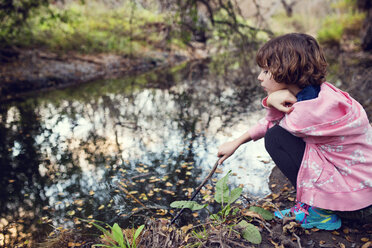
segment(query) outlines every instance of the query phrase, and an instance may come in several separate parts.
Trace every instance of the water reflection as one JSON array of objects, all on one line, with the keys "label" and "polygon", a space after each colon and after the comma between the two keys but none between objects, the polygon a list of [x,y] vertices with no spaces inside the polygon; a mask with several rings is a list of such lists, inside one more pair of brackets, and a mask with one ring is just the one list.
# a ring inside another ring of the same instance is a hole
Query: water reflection
[{"label": "water reflection", "polygon": [[[218,145],[239,135],[264,114],[259,106],[262,93],[259,89],[254,75],[245,73],[218,77],[211,73],[205,63],[181,65],[175,69],[156,71],[139,76],[116,80],[108,80],[58,91],[1,106],[0,138],[1,188],[1,221],[3,244],[13,245],[10,235],[21,237],[25,241],[33,232],[34,236],[51,231],[50,225],[70,227],[80,222],[76,217],[87,219],[92,218],[108,222],[124,219],[141,207],[122,191],[123,187],[146,205],[156,208],[169,209],[169,203],[176,199],[185,199],[192,188],[197,186],[215,162]],[[237,175],[231,180],[236,184],[244,184],[245,191],[255,195],[262,196],[268,193],[267,178],[273,166],[260,141],[239,149],[234,157],[226,162],[223,168],[224,173],[231,169]]]}]

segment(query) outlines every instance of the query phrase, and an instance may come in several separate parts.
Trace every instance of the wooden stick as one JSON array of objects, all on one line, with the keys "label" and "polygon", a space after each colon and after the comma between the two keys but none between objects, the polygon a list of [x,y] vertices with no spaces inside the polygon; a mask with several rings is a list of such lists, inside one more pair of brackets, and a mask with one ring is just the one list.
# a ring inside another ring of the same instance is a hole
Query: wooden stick
[{"label": "wooden stick", "polygon": [[[212,176],[216,170],[218,166],[218,161],[221,159],[219,158],[216,162],[214,166],[208,175],[203,181],[196,189],[189,201],[192,201],[200,191],[201,189]],[[182,208],[178,213],[172,220],[169,225],[171,225],[177,220],[184,210],[186,208]]]},{"label": "wooden stick", "polygon": [[142,207],[147,208],[146,206],[131,194],[128,192],[128,190],[123,187],[119,184],[117,184],[120,189],[130,197],[137,203],[141,205]]}]

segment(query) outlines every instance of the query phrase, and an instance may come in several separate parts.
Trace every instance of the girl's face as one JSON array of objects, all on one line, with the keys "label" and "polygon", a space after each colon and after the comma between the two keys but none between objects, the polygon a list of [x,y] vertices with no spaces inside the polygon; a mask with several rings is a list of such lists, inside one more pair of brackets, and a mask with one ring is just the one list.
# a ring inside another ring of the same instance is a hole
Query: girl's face
[{"label": "girl's face", "polygon": [[283,83],[279,83],[274,80],[271,73],[266,69],[262,69],[258,77],[258,79],[261,83],[261,85],[263,88],[267,93],[269,95],[274,92],[280,90],[287,88],[287,85]]}]

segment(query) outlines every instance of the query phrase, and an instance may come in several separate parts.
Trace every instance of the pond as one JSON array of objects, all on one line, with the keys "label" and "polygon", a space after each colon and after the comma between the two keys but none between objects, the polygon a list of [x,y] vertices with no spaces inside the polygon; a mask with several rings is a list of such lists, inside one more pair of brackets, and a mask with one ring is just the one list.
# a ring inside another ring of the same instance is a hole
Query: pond
[{"label": "pond", "polygon": [[[185,200],[207,175],[217,159],[216,155],[219,145],[240,135],[264,115],[260,102],[264,94],[256,79],[257,72],[236,73],[228,76],[220,75],[205,62],[192,62],[166,69],[162,68],[142,75],[112,80],[105,80],[45,93],[39,93],[22,100],[1,105],[0,139],[1,187],[1,227],[4,231],[1,243],[11,244],[11,236],[27,238],[38,233],[44,235],[59,226],[69,228],[80,225],[79,218],[123,223],[132,213],[142,209],[140,205],[129,197],[128,192],[147,206],[156,209],[158,214],[167,213],[170,209],[169,204],[175,200]],[[234,156],[226,161],[214,178],[218,178],[232,170],[231,184],[244,186],[244,193],[260,197],[270,194],[267,181],[273,165],[261,141],[249,143],[238,149]]]},{"label": "pond", "polygon": [[[154,214],[170,218],[174,212],[169,206],[173,200],[186,200],[209,172],[217,159],[216,155],[219,145],[240,135],[265,115],[260,103],[265,94],[257,81],[258,68],[254,66],[238,71],[236,64],[226,71],[206,61],[194,61],[169,68],[162,68],[140,75],[111,80],[104,80],[53,91],[31,95],[21,100],[0,104],[0,163],[1,167],[0,216],[0,245],[11,247],[17,240],[42,239],[56,227],[74,228],[87,228],[79,219],[93,219],[110,223],[117,222],[123,225],[131,225],[137,214]],[[231,170],[230,184],[244,187],[243,193],[262,198],[269,193],[268,180],[273,164],[261,141],[247,143],[241,147],[219,169],[213,178],[214,182]],[[354,74],[337,64],[333,68],[332,82],[347,89],[355,81],[351,80]],[[356,75],[367,75],[371,71],[364,66],[357,65]],[[143,213],[141,204],[132,199],[135,198],[154,211],[151,213]],[[336,73],[343,73],[349,85],[343,83]],[[364,102],[369,104],[369,97],[361,98]],[[364,91],[368,97],[370,91]]]}]

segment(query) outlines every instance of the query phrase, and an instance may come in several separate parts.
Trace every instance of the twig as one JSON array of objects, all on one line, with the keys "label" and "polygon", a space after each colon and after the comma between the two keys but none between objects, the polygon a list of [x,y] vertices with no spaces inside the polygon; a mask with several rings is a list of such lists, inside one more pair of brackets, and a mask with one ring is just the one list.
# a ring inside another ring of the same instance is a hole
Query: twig
[{"label": "twig", "polygon": [[296,237],[299,248],[302,248],[300,240],[300,237],[296,234],[293,232],[292,234]]},{"label": "twig", "polygon": [[267,231],[270,231],[268,232],[272,235],[273,232],[265,225],[266,223],[256,218],[255,217],[255,221],[256,221],[263,225]]},{"label": "twig", "polygon": [[122,186],[119,184],[117,184],[121,190],[129,196],[136,202],[142,206],[142,207],[147,208],[146,206],[131,194],[129,193],[127,189],[126,189]]},{"label": "twig", "polygon": [[[216,170],[218,166],[218,162],[220,158],[216,161],[216,162],[214,166],[208,175],[203,181],[196,189],[189,201],[192,201],[196,196],[204,185],[209,180]],[[182,208],[178,213],[172,220],[169,225],[171,225],[177,220],[184,210],[186,208]]]}]

